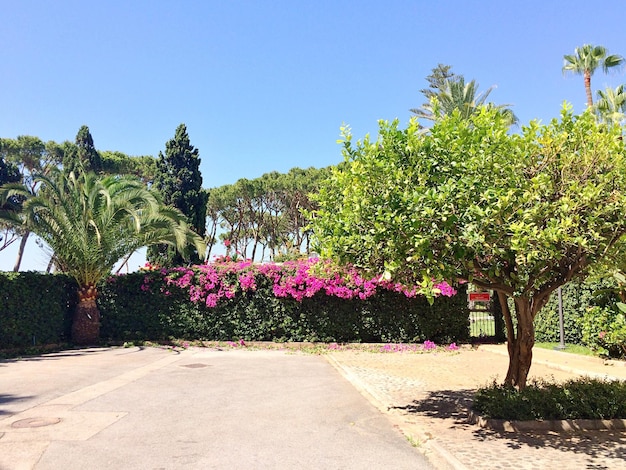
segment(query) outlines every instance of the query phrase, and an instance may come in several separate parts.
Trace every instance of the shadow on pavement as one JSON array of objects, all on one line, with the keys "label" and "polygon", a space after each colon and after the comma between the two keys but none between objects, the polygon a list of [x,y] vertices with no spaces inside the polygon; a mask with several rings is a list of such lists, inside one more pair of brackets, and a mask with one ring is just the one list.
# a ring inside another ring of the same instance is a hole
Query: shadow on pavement
[{"label": "shadow on pavement", "polygon": [[586,469],[603,469],[608,467],[593,464],[593,460],[597,458],[604,458],[620,460],[626,463],[626,434],[615,431],[590,431],[566,433],[546,432],[548,433],[518,432],[514,433],[508,432],[502,432],[479,428],[472,433],[475,440],[482,441],[497,440],[505,443],[508,448],[515,450],[525,447],[538,448],[552,448],[564,452],[578,453],[589,456],[590,462]]},{"label": "shadow on pavement", "polygon": [[8,416],[14,414],[3,409],[3,405],[13,402],[25,400],[33,398],[30,396],[20,396],[8,394],[0,394],[0,417]]},{"label": "shadow on pavement", "polygon": [[462,427],[472,431],[472,440],[479,442],[497,441],[505,444],[510,450],[518,450],[526,447],[539,449],[544,448],[552,448],[556,450],[586,455],[589,459],[586,469],[595,470],[611,468],[593,461],[597,459],[614,459],[618,461],[626,462],[626,432],[604,430],[600,431],[559,432],[505,432],[482,428],[469,423],[468,414],[471,407],[474,390],[444,390],[429,392],[425,399],[415,400],[409,405],[393,408],[405,411],[409,414],[418,414],[431,418],[446,420],[450,420],[451,427]]},{"label": "shadow on pavement", "polygon": [[468,412],[471,406],[475,390],[442,390],[440,391],[430,391],[425,399],[415,400],[410,404],[400,407],[394,407],[394,409],[402,410],[408,413],[418,413],[431,418],[452,419],[457,424],[469,424],[468,417]]},{"label": "shadow on pavement", "polygon": [[[21,356],[0,360],[0,367],[5,366],[10,363],[21,362],[34,362],[56,360],[73,357],[87,356],[99,353],[112,348],[106,347],[95,347],[91,347],[71,349],[65,349],[59,352],[53,352],[45,353],[29,356]],[[132,348],[123,348],[119,349],[121,354],[126,354],[135,353],[147,349],[143,346],[135,346]]]}]

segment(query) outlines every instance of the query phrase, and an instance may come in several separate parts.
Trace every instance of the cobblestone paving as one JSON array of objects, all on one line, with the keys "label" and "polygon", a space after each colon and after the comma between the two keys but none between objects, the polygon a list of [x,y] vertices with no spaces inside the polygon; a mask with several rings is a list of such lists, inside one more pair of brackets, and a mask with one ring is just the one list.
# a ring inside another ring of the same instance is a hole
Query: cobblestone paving
[{"label": "cobblestone paving", "polygon": [[[455,355],[440,355],[436,358],[427,354],[376,354],[342,351],[332,355],[349,379],[376,399],[380,408],[398,418],[403,423],[399,426],[414,439],[448,457],[447,461],[439,462],[440,468],[473,469],[504,469],[515,468],[525,470],[564,469],[626,469],[626,432],[601,431],[570,433],[504,433],[481,428],[468,422],[467,415],[473,392],[478,385],[494,380],[495,376],[487,376],[486,372],[506,372],[506,359],[489,352],[465,351]],[[534,364],[535,376],[553,376],[560,380],[574,375]]]}]

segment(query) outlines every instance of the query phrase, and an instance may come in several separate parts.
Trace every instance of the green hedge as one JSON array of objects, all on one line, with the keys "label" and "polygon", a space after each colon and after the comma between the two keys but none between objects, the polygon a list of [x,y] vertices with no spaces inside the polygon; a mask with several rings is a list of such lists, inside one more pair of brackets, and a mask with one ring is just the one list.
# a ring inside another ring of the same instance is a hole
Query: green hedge
[{"label": "green hedge", "polygon": [[[562,287],[562,296],[564,323],[565,342],[569,344],[583,344],[582,320],[587,310],[593,306],[605,306],[615,301],[615,297],[607,293],[598,295],[594,295],[615,285],[609,280],[595,281],[573,281]],[[546,306],[539,313],[535,321],[535,333],[537,342],[560,342],[558,298],[557,292],[553,292]]]},{"label": "green hedge", "polygon": [[[99,304],[102,318],[101,338],[113,340],[161,340],[172,338],[211,340],[227,340],[238,339],[264,341],[276,341],[401,342],[430,340],[441,343],[467,340],[469,335],[469,319],[465,291],[460,292],[455,297],[438,297],[432,306],[422,297],[408,298],[400,293],[382,290],[368,300],[346,300],[319,294],[299,302],[290,298],[277,298],[273,295],[271,281],[261,276],[257,277],[257,288],[255,292],[239,292],[233,299],[221,301],[215,308],[189,302],[188,293],[173,286],[166,286],[159,274],[133,273],[112,278],[100,290]],[[141,290],[146,276],[151,276],[150,291]]]},{"label": "green hedge", "polygon": [[70,277],[63,275],[44,275],[33,272],[9,273],[0,271],[0,349],[22,348],[47,344],[56,344],[69,341],[71,324],[71,313],[75,304],[76,292],[76,284]]},{"label": "green hedge", "polygon": [[[233,299],[221,301],[214,309],[191,302],[188,293],[174,286],[166,286],[160,273],[150,273],[152,280],[149,290],[141,290],[147,273],[134,273],[112,277],[100,286],[98,303],[102,316],[101,337],[103,341],[154,340],[182,339],[272,341],[405,342],[431,340],[441,344],[467,341],[470,333],[465,288],[453,297],[440,297],[430,306],[424,297],[407,298],[404,294],[382,289],[368,300],[346,300],[319,294],[299,302],[290,298],[278,298],[273,295],[271,281],[261,276],[257,280],[257,291],[239,292]],[[35,345],[69,343],[72,314],[76,299],[76,283],[65,275],[50,275],[28,272],[24,273],[0,273],[0,349],[25,348]]]}]

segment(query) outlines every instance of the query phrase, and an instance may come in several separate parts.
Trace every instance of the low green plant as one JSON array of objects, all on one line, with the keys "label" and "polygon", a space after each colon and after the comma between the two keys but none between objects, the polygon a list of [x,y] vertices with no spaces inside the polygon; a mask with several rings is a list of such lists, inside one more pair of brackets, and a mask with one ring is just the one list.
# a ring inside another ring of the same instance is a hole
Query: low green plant
[{"label": "low green plant", "polygon": [[525,389],[519,390],[499,384],[494,381],[491,385],[478,390],[474,397],[473,410],[486,418],[513,420],[553,420],[576,419],[626,419],[626,381],[603,380],[585,377],[574,379],[561,383],[539,380],[532,381]]},{"label": "low green plant", "polygon": [[[431,305],[424,296],[407,297],[404,293],[380,288],[368,298],[342,298],[320,291],[299,300],[290,296],[280,297],[276,295],[276,281],[271,277],[258,273],[244,277],[245,273],[233,272],[224,274],[229,288],[224,288],[225,295],[209,307],[206,301],[194,301],[190,296],[189,287],[182,287],[172,282],[159,270],[112,277],[100,287],[99,306],[102,318],[102,337],[112,341],[134,341],[138,340],[161,341],[172,339],[225,341],[242,338],[246,341],[373,342],[422,342],[428,340],[443,344],[466,341],[470,332],[466,298],[462,286],[459,294],[450,297],[440,296]],[[254,285],[254,289],[242,289],[242,280]],[[184,274],[190,281],[194,278],[185,270]]]}]

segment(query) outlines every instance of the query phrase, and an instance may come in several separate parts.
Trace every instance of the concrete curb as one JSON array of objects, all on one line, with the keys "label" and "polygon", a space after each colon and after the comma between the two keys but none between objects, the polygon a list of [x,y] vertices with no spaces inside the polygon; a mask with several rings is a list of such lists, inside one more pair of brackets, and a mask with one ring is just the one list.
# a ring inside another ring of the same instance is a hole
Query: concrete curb
[{"label": "concrete curb", "polygon": [[469,421],[483,428],[507,432],[527,432],[531,431],[544,432],[556,431],[561,432],[587,431],[604,430],[622,430],[626,429],[626,419],[620,419],[603,420],[583,419],[559,420],[546,420],[510,421],[499,419],[488,419],[470,411],[469,414]]}]

